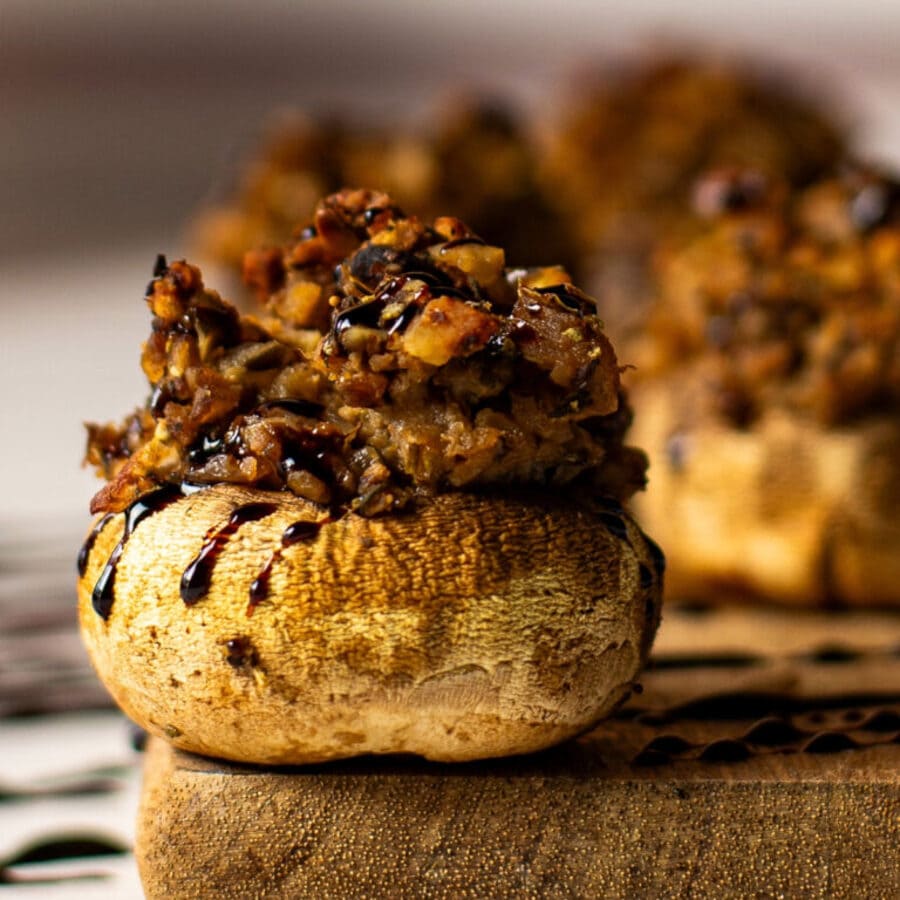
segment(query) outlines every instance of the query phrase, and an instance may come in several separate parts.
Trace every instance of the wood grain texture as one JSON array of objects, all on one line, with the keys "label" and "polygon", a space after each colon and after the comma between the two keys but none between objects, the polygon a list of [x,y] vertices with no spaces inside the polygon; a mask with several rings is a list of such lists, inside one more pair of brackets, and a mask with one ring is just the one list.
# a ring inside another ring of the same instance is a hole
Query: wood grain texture
[{"label": "wood grain texture", "polygon": [[[612,719],[575,741],[532,757],[448,766],[397,758],[364,759],[308,768],[271,769],[223,764],[152,742],[147,761],[136,851],[148,897],[591,897],[895,897],[900,888],[900,617],[790,616],[791,639],[784,638],[785,612],[727,610],[703,614],[673,613],[665,625],[642,691]],[[739,655],[728,649],[741,619],[748,638]]]},{"label": "wood grain texture", "polygon": [[702,779],[689,772],[637,777],[609,772],[598,759],[562,756],[507,766],[451,772],[384,767],[291,775],[214,769],[158,743],[150,756],[144,815],[152,817],[158,839],[148,845],[145,829],[139,846],[142,877],[148,897],[548,897],[767,896],[888,897],[897,891],[897,753],[882,749],[864,751],[850,764],[838,756],[792,768],[783,761],[736,774],[723,768]]},{"label": "wood grain texture", "polygon": [[0,529],[0,718],[90,708],[95,709],[113,706],[110,697],[95,676],[78,633],[77,602],[74,584],[75,554],[84,526],[83,520],[72,523],[30,523],[12,528]]}]

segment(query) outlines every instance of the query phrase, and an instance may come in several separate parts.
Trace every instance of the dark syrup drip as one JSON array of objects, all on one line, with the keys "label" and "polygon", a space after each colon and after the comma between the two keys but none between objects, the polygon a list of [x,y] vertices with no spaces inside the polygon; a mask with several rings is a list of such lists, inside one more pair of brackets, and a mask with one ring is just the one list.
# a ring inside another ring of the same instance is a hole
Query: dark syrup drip
[{"label": "dark syrup drip", "polygon": [[252,615],[257,605],[266,599],[269,593],[269,584],[273,565],[280,556],[280,550],[276,550],[270,557],[262,569],[251,584],[249,590],[249,600],[246,613],[248,617]]},{"label": "dark syrup drip", "polygon": [[143,496],[129,506],[125,512],[125,527],[121,538],[113,550],[93,589],[92,604],[95,611],[105,620],[109,618],[114,600],[114,589],[117,567],[127,542],[137,526],[143,519],[157,512],[176,500],[184,493],[180,486],[167,486]]},{"label": "dark syrup drip", "polygon": [[602,512],[597,515],[597,518],[610,532],[621,540],[628,542],[628,533],[623,519],[611,512]]},{"label": "dark syrup drip", "polygon": [[402,311],[390,324],[388,328],[388,334],[402,334],[407,328],[418,313],[418,306],[414,303],[409,303]]},{"label": "dark syrup drip", "polygon": [[234,510],[225,525],[208,535],[200,551],[184,571],[180,585],[180,594],[185,605],[191,606],[198,602],[209,590],[216,560],[227,542],[244,524],[264,518],[277,510],[277,505],[273,503],[259,502],[242,505]]},{"label": "dark syrup drip", "polygon": [[479,245],[483,246],[487,243],[482,239],[476,236],[468,236],[447,241],[441,248],[439,252],[443,255],[447,250],[466,245]]},{"label": "dark syrup drip", "polygon": [[335,335],[339,337],[351,327],[360,326],[375,329],[379,328],[381,314],[384,308],[384,303],[377,298],[349,308],[341,313],[335,318],[333,328]]},{"label": "dark syrup drip", "polygon": [[86,572],[90,553],[99,535],[114,515],[111,513],[107,513],[96,523],[87,537],[78,554],[77,559],[77,568],[79,576],[83,577]]},{"label": "dark syrup drip", "polygon": [[339,337],[352,326],[362,326],[375,329],[386,327],[388,334],[403,333],[420,309],[416,302],[409,302],[397,316],[387,322],[382,323],[383,314],[388,304],[392,302],[413,277],[423,276],[421,280],[426,281],[426,284],[437,281],[426,273],[415,273],[415,276],[403,275],[392,278],[384,285],[372,299],[343,311],[335,319],[333,327],[334,334]]},{"label": "dark syrup drip", "polygon": [[161,418],[164,414],[166,404],[172,400],[173,398],[167,387],[161,383],[156,385],[148,401],[148,408],[155,418]]},{"label": "dark syrup drip", "polygon": [[423,282],[434,295],[454,297],[470,303],[479,299],[480,295],[474,282],[471,283],[472,292],[468,293],[454,285],[446,275],[437,271],[432,272],[416,270],[407,272],[405,277]]},{"label": "dark syrup drip", "polygon": [[282,536],[282,547],[286,548],[302,542],[308,541],[317,536],[322,527],[328,522],[332,521],[329,517],[318,521],[299,521],[288,526]]},{"label": "dark syrup drip", "polygon": [[255,666],[258,662],[258,655],[250,639],[245,636],[238,636],[227,641],[225,646],[226,650],[226,659],[229,665],[236,669],[242,668],[246,666]]},{"label": "dark syrup drip", "polygon": [[281,558],[283,550],[294,545],[314,539],[324,525],[335,520],[330,516],[317,521],[298,521],[288,526],[283,533],[280,546],[270,557],[249,588],[249,601],[247,611],[248,616],[252,615],[257,605],[268,598],[269,586],[273,565]]},{"label": "dark syrup drip", "polygon": [[554,299],[560,306],[581,316],[595,314],[592,301],[571,284],[559,284],[546,287],[534,288],[535,292],[544,296]]}]

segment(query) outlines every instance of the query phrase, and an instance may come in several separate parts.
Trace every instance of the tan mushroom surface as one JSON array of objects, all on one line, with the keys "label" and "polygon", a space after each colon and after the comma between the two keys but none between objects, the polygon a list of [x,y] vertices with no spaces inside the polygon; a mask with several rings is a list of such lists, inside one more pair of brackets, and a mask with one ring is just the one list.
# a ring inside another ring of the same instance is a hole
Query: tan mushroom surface
[{"label": "tan mushroom surface", "polygon": [[799,191],[747,171],[713,171],[697,188],[705,198],[707,220],[697,234],[663,249],[658,256],[657,292],[643,333],[632,342],[628,352],[637,365],[631,387],[639,414],[633,435],[652,457],[652,488],[634,504],[641,519],[668,549],[671,596],[712,599],[751,595],[778,602],[883,605],[900,604],[900,293],[900,224],[897,183],[884,175],[855,165]]},{"label": "tan mushroom surface", "polygon": [[122,423],[90,426],[88,458],[108,480],[92,503],[99,518],[81,555],[80,606],[82,629],[94,665],[121,706],[141,725],[186,749],[242,761],[299,764],[367,753],[412,753],[445,761],[530,752],[581,732],[623,701],[646,659],[658,621],[664,560],[621,505],[644,482],[645,457],[623,441],[631,419],[614,354],[593,305],[561,269],[506,270],[503,251],[487,245],[456,219],[438,218],[431,226],[404,214],[383,194],[348,189],[321,202],[309,227],[281,251],[250,254],[246,272],[262,303],[259,317],[243,316],[203,284],[197,268],[160,260],[146,296],[154,318],[141,360],[151,385],[150,400]]}]

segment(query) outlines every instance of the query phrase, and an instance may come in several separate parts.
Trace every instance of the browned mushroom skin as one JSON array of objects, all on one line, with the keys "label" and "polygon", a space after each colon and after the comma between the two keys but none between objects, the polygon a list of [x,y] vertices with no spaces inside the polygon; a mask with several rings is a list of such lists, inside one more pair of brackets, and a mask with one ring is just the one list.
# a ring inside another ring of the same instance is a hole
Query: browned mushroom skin
[{"label": "browned mushroom skin", "polygon": [[[662,557],[629,516],[612,502],[579,502],[541,490],[446,492],[410,515],[325,517],[321,508],[286,491],[261,491],[222,483],[175,499],[175,490],[149,505],[154,509],[127,538],[128,518],[116,515],[98,533],[78,587],[82,635],[94,666],[118,703],[143,728],[195,753],[263,764],[298,764],[376,753],[411,753],[442,761],[460,761],[536,751],[584,731],[626,699],[645,660],[660,617]],[[112,556],[118,556],[114,606],[99,616],[91,591]],[[201,595],[185,594],[185,576],[195,570],[207,547],[213,547],[211,578],[200,578]],[[254,599],[253,579],[270,564],[271,592]],[[284,536],[296,530],[306,537],[285,547]]]},{"label": "browned mushroom skin", "polygon": [[644,483],[645,456],[622,442],[631,417],[619,384],[619,366],[591,299],[574,287],[562,269],[507,270],[502,250],[484,243],[456,218],[439,218],[430,226],[403,214],[386,194],[347,189],[322,201],[298,240],[280,251],[250,254],[246,271],[264,306],[262,317],[243,316],[204,285],[198,269],[184,262],[161,264],[147,291],[154,324],[141,361],[153,389],[148,403],[119,425],[89,426],[88,459],[109,482],[92,501],[93,512],[120,511],[161,485],[226,483],[288,491],[315,503],[372,516],[398,510],[444,491],[498,484],[534,484],[625,499]]},{"label": "browned mushroom skin", "polygon": [[573,286],[562,269],[507,270],[502,249],[486,244],[457,219],[442,217],[429,226],[402,213],[385,193],[347,189],[321,201],[311,222],[286,249],[249,254],[247,272],[262,305],[261,317],[243,316],[204,285],[196,267],[159,260],[147,297],[154,323],[141,360],[153,390],[145,406],[120,425],[90,426],[88,457],[109,480],[93,500],[100,517],[80,554],[79,611],[83,639],[99,675],[122,708],[144,728],[191,752],[262,764],[302,764],[372,753],[411,753],[446,762],[533,752],[582,732],[626,699],[645,661],[659,621],[665,560],[619,503],[644,483],[645,457],[622,442],[631,417],[619,383],[619,366],[591,299]]},{"label": "browned mushroom skin", "polygon": [[[657,289],[641,335],[626,346],[636,368],[629,386],[639,412],[633,437],[651,455],[653,487],[634,504],[643,524],[667,547],[670,597],[716,599],[747,596],[795,604],[897,605],[900,601],[900,253],[900,187],[890,177],[858,166],[850,166],[801,190],[745,170],[712,171],[696,185],[705,219],[693,236],[674,241],[657,256]],[[742,202],[713,202],[742,193]]]}]

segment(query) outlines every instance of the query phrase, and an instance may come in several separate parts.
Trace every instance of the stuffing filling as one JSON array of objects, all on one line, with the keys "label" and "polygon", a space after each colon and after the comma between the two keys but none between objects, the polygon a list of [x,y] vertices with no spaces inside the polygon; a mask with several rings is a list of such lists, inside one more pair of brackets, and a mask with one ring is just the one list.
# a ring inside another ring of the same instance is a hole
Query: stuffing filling
[{"label": "stuffing filling", "polygon": [[620,369],[592,299],[573,286],[562,268],[507,269],[503,250],[487,244],[457,219],[442,216],[429,225],[402,213],[385,193],[347,189],[320,202],[311,223],[285,248],[249,252],[244,275],[261,304],[259,315],[244,315],[204,285],[199,269],[187,263],[159,260],[146,296],[154,320],[141,360],[152,389],[147,403],[119,424],[89,425],[87,459],[108,481],[91,502],[93,512],[122,511],[144,494],[162,485],[231,483],[287,492],[333,508],[372,516],[410,508],[443,491],[523,484],[599,494],[623,501],[644,484],[645,455],[623,443],[631,415],[619,382]]}]

